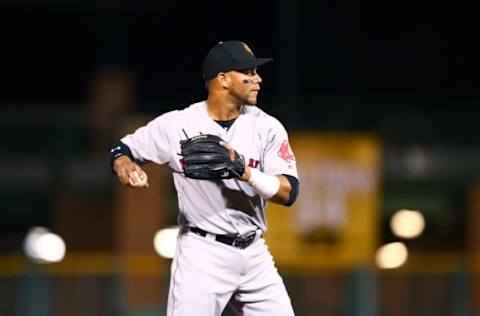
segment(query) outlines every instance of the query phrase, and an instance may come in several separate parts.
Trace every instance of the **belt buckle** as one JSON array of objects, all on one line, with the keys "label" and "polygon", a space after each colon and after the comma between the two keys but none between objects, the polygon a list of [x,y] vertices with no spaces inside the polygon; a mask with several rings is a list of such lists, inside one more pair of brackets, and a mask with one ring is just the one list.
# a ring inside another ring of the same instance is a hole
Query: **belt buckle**
[{"label": "belt buckle", "polygon": [[232,246],[237,248],[244,249],[250,245],[254,240],[256,236],[256,232],[255,231],[251,231],[251,232],[245,234],[237,237],[234,240],[232,244]]}]

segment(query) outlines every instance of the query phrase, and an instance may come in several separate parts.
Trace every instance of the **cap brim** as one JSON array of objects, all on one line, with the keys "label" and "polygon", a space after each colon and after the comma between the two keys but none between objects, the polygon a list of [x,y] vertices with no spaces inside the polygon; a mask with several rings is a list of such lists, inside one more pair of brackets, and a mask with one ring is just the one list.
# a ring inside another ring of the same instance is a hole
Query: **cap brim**
[{"label": "cap brim", "polygon": [[234,70],[244,70],[248,69],[255,68],[271,61],[273,61],[273,58],[256,58],[234,68]]}]

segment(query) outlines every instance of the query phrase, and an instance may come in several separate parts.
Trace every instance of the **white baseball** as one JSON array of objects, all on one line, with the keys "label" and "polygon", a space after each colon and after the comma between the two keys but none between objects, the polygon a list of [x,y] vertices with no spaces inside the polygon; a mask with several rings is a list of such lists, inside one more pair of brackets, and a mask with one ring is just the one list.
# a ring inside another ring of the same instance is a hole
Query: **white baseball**
[{"label": "white baseball", "polygon": [[132,177],[129,178],[130,185],[134,187],[141,187],[148,186],[148,177],[146,173],[144,172],[141,174],[140,174],[136,171],[135,170],[132,174]]}]

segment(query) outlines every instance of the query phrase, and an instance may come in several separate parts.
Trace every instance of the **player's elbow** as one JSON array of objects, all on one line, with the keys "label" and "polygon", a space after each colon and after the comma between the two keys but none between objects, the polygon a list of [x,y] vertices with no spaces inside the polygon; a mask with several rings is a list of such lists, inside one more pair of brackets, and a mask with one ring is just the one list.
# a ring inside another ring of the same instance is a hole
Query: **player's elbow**
[{"label": "player's elbow", "polygon": [[292,176],[288,175],[283,175],[278,178],[282,179],[280,181],[281,184],[279,190],[276,195],[269,200],[272,202],[283,205],[288,207],[294,204],[297,198],[299,190],[299,184],[298,179]]}]

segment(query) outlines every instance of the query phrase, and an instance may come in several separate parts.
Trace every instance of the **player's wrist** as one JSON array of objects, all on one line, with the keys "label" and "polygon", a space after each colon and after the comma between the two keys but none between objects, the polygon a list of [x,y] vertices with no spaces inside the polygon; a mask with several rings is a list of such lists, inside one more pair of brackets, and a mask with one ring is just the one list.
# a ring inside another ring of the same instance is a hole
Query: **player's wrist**
[{"label": "player's wrist", "polygon": [[241,177],[239,177],[239,180],[248,182],[251,176],[251,171],[249,166],[245,166],[245,170]]},{"label": "player's wrist", "polygon": [[124,166],[132,162],[130,158],[129,157],[125,155],[120,155],[122,156],[118,156],[113,162],[113,169],[115,173],[119,173],[117,172]]},{"label": "player's wrist", "polygon": [[277,176],[268,175],[254,168],[247,168],[251,171],[249,177],[247,181],[255,190],[261,197],[267,200],[271,198],[276,195],[280,188],[280,181]]}]

